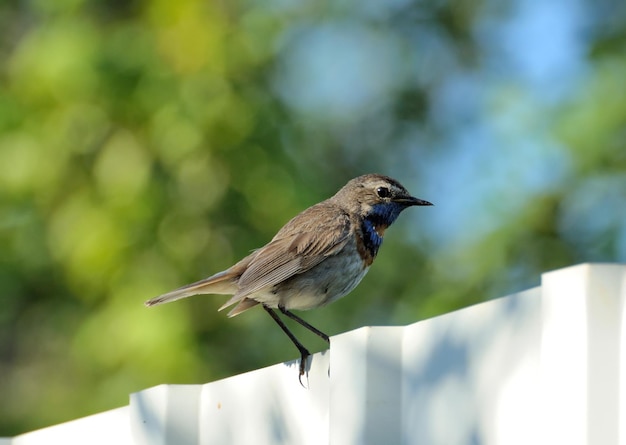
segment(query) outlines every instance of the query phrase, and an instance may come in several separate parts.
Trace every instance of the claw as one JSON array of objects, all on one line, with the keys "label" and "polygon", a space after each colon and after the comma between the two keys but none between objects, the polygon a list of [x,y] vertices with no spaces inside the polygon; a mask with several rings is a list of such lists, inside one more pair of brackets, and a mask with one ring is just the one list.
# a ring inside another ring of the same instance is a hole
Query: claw
[{"label": "claw", "polygon": [[305,354],[304,350],[301,354],[301,357],[299,367],[299,375],[298,379],[301,386],[306,389],[306,388],[302,381],[302,376],[305,375],[306,369],[307,359],[310,355],[307,350]]}]

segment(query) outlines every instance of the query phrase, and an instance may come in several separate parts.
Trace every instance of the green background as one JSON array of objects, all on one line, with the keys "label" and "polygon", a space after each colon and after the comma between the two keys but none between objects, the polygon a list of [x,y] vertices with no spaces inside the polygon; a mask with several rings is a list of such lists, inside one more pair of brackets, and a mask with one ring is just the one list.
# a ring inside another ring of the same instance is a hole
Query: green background
[{"label": "green background", "polygon": [[[283,224],[301,210],[329,196],[351,178],[371,171],[399,179],[414,195],[433,202],[436,207],[408,209],[388,232],[377,260],[359,288],[330,307],[299,314],[330,336],[366,325],[407,324],[539,284],[541,272],[589,261],[626,262],[626,32],[624,2],[533,2],[289,1],[185,1],[3,0],[0,11],[0,435],[9,436],[127,404],[129,393],[162,383],[203,383],[297,357],[295,348],[263,311],[255,309],[230,320],[218,309],[225,297],[204,296],[146,310],[144,300],[226,268],[270,239]],[[294,325],[293,330],[313,352],[326,348],[320,339]]]}]

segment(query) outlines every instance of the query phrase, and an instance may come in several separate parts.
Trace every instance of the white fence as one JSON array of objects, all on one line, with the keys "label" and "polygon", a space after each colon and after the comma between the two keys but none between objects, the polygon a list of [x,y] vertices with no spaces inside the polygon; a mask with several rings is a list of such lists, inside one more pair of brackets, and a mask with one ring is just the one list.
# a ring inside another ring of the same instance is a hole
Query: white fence
[{"label": "white fence", "polygon": [[296,362],[280,364],[204,385],[161,385],[131,395],[129,406],[0,441],[0,445],[81,444],[187,445],[196,444],[469,444],[478,445],[507,444],[626,445],[626,265],[581,265],[544,274],[540,287],[403,327],[366,327],[332,337],[330,350],[314,355],[306,389],[298,384]]}]

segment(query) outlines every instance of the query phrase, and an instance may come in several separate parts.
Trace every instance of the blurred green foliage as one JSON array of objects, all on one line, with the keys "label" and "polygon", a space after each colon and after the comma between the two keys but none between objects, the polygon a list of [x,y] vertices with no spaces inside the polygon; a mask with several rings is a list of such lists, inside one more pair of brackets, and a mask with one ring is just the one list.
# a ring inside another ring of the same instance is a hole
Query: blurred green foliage
[{"label": "blurred green foliage", "polygon": [[[622,12],[603,15],[609,25],[589,34],[578,85],[561,99],[544,102],[521,83],[493,80],[489,71],[472,74],[485,86],[484,119],[496,122],[502,160],[485,165],[472,155],[447,165],[449,136],[474,118],[471,112],[448,122],[437,113],[433,91],[443,90],[444,81],[479,66],[486,50],[480,36],[498,14],[488,2],[390,2],[388,11],[372,3],[337,3],[177,1],[15,0],[0,3],[0,195],[0,435],[8,436],[126,404],[129,393],[160,383],[201,383],[297,357],[291,344],[261,310],[229,320],[216,310],[223,300],[218,297],[200,297],[149,310],[141,305],[146,299],[219,271],[269,240],[276,230],[299,211],[331,194],[353,176],[369,171],[394,175],[418,196],[435,202],[436,208],[411,210],[390,232],[375,265],[361,287],[335,305],[305,314],[308,321],[331,335],[369,324],[405,324],[537,284],[540,272],[585,261],[626,261],[626,35]],[[373,52],[345,61],[347,67],[372,63],[373,81],[362,72],[337,91],[329,90],[331,99],[354,84],[373,96],[353,95],[340,107],[324,108],[324,96],[310,85],[320,78],[315,70],[292,65],[324,31],[349,46],[352,39],[365,39]],[[429,215],[468,192],[469,184],[450,185],[458,170],[477,163],[480,181],[506,169],[506,159],[514,157],[510,174],[489,185],[489,194],[473,193],[480,205],[455,218],[460,229],[441,237]],[[517,142],[541,134],[558,146],[559,162],[541,169],[543,176],[559,179],[529,192],[514,173],[535,162]],[[484,230],[473,230],[471,213],[490,216]],[[297,331],[313,351],[325,347],[318,339]],[[472,90],[449,93],[459,101],[471,101]],[[384,62],[368,59],[368,54],[386,54]],[[318,29],[327,20],[335,25]],[[420,133],[410,142],[415,127]]]}]

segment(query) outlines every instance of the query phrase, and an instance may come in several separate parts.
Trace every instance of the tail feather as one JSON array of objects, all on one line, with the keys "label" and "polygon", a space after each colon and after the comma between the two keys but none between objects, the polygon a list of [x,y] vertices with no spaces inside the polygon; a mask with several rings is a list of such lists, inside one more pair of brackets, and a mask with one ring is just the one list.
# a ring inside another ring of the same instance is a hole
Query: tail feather
[{"label": "tail feather", "polygon": [[[259,304],[259,302],[248,298],[243,298],[227,315],[229,317],[233,317]],[[225,305],[220,308],[220,311],[227,306]]]},{"label": "tail feather", "polygon": [[174,301],[194,295],[201,294],[233,294],[237,292],[237,287],[234,274],[229,269],[207,278],[187,285],[149,300],[144,303],[148,307]]}]

